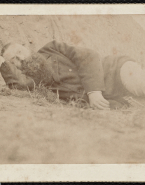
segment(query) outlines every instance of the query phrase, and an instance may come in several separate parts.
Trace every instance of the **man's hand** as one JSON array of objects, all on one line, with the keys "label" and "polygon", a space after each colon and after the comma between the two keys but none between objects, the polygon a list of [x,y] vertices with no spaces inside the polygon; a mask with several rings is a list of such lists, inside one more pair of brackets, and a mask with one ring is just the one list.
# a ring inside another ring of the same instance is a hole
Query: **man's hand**
[{"label": "man's hand", "polygon": [[90,104],[90,108],[91,107],[95,109],[97,108],[103,110],[107,110],[105,109],[109,110],[110,109],[109,104],[109,102],[105,99],[104,98],[102,95],[102,92],[100,91],[96,91],[88,93],[89,100]]},{"label": "man's hand", "polygon": [[7,61],[3,63],[2,64],[0,68],[0,71],[6,83],[9,87],[10,88],[16,88],[21,90],[25,90],[29,89],[30,90],[34,88],[34,81],[29,77],[22,73],[22,71],[17,68],[13,63]]}]

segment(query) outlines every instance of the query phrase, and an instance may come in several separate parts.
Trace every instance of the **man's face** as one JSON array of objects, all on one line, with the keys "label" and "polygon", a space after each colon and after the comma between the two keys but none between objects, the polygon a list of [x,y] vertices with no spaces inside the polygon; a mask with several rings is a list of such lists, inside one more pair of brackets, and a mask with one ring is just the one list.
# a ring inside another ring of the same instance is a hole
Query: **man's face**
[{"label": "man's face", "polygon": [[9,61],[15,64],[17,68],[19,68],[20,70],[21,66],[21,61],[25,60],[26,58],[30,57],[31,53],[28,49],[23,46],[19,44],[12,44],[12,46],[11,44],[5,52],[4,52],[3,56],[6,61]]}]

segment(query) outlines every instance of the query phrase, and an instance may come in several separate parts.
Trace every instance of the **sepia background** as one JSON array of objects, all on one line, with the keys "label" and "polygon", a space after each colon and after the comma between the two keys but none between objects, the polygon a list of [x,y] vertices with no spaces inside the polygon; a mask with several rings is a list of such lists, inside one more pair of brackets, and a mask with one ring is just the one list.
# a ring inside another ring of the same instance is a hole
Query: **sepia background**
[{"label": "sepia background", "polygon": [[[77,164],[84,163],[145,163],[145,150],[144,146],[145,134],[145,106],[144,102],[139,102],[136,106],[123,110],[105,111],[77,108],[74,103],[65,105],[61,103],[51,103],[46,101],[43,97],[39,98],[35,95],[27,92],[3,90],[4,84],[2,77],[0,77],[1,92],[0,93],[0,164],[22,163],[63,163],[68,164],[73,163]],[[88,47],[95,50],[99,53],[101,58],[107,55],[129,55],[143,66],[145,65],[145,15],[109,15],[79,16],[75,16],[0,16],[0,50],[6,44],[12,41],[22,44],[34,51],[38,50],[48,42],[54,39],[78,46]]]}]

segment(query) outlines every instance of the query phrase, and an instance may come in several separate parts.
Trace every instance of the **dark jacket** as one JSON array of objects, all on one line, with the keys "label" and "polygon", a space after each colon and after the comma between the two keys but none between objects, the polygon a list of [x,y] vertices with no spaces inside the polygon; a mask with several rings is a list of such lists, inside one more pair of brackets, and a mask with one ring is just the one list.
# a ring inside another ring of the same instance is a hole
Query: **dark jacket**
[{"label": "dark jacket", "polygon": [[[86,93],[93,91],[102,91],[105,98],[110,99],[117,96],[123,95],[128,92],[123,88],[120,78],[120,68],[126,61],[131,60],[130,58],[125,56],[121,57],[107,56],[101,63],[98,53],[89,49],[85,48],[71,46],[64,43],[60,43],[56,41],[52,41],[47,44],[37,52],[45,58],[44,67],[45,65],[45,71],[49,73],[51,68],[51,74],[53,79],[53,83],[45,83],[46,87],[47,86],[55,92],[58,90],[59,92],[60,98],[66,99],[72,97],[76,98],[83,98],[88,100]],[[34,85],[35,78],[28,76],[24,74],[13,65],[7,62],[6,62],[1,65],[1,73],[7,84],[11,88],[14,86],[19,89],[33,89]]]}]

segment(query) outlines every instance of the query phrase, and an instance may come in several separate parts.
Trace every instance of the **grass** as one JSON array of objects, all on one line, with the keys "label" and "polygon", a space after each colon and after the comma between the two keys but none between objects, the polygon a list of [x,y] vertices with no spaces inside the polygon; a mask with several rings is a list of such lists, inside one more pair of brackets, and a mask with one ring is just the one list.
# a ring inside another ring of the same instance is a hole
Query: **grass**
[{"label": "grass", "polygon": [[[124,159],[124,152],[127,156],[129,149],[132,153],[139,148],[135,146],[140,143],[141,137],[144,138],[143,128],[145,128],[145,109],[139,104],[135,107],[126,108],[118,110],[108,110],[104,111],[98,110],[92,110],[86,102],[84,102],[80,99],[76,101],[71,100],[67,102],[65,102],[59,99],[59,94],[55,94],[44,86],[40,86],[35,88],[34,91],[20,91],[16,89],[11,90],[5,87],[0,92],[1,95],[12,97],[1,97],[2,103],[0,106],[4,105],[5,101],[9,102],[7,106],[4,106],[5,110],[10,110],[1,112],[2,117],[2,121],[6,120],[5,124],[1,124],[3,129],[8,130],[12,134],[11,139],[15,133],[15,135],[20,132],[20,140],[17,140],[19,146],[23,146],[29,149],[28,151],[32,150],[37,151],[42,151],[42,159],[46,152],[46,162],[51,161],[49,153],[49,148],[52,144],[56,150],[53,154],[55,159],[65,156],[66,151],[71,151],[73,153],[77,147],[78,155],[83,156],[88,152],[88,160],[90,160],[89,154],[94,152],[94,156],[93,159],[97,159],[96,156],[101,156],[105,149],[106,154],[103,156],[110,156],[110,146],[120,156]],[[128,147],[130,143],[137,148],[130,148]],[[3,135],[4,141],[10,139]],[[61,154],[62,149],[66,149],[64,153]],[[25,109],[22,107],[26,105],[27,102],[28,104]],[[25,139],[21,139],[21,135],[23,135]],[[19,149],[22,154],[24,150]],[[129,100],[135,103],[130,97]],[[12,148],[10,148],[10,153],[12,153]],[[15,108],[12,107],[16,102]],[[27,145],[27,141],[31,146]],[[125,148],[126,150],[120,154]],[[22,155],[18,153],[18,157]],[[124,143],[127,143],[126,148]],[[29,163],[26,158],[26,163]],[[12,108],[8,109],[10,105]],[[12,162],[16,161],[14,158]],[[142,148],[143,144],[139,147]],[[16,128],[15,125],[19,125]],[[140,135],[142,131],[142,135]]]},{"label": "grass", "polygon": [[[52,104],[63,107],[63,106],[75,108],[82,110],[87,109],[88,111],[93,109],[90,108],[88,103],[81,99],[75,100],[70,99],[70,100],[66,102],[66,101],[60,99],[59,97],[59,93],[57,91],[57,94],[53,92],[44,86],[40,84],[39,86],[35,86],[34,90],[33,91],[29,91],[29,89],[25,91],[21,91],[16,89],[10,89],[6,86],[3,87],[0,91],[0,95],[6,96],[10,96],[11,95],[17,97],[23,98],[24,97],[31,98],[33,104],[41,106],[46,106]],[[126,108],[127,107],[123,107],[120,109],[113,110],[115,111],[119,111],[125,113],[123,114],[127,114],[132,111],[136,110],[145,109],[145,105],[137,100],[134,99],[134,97],[125,97],[125,98],[128,102],[130,105],[130,107]]]}]

